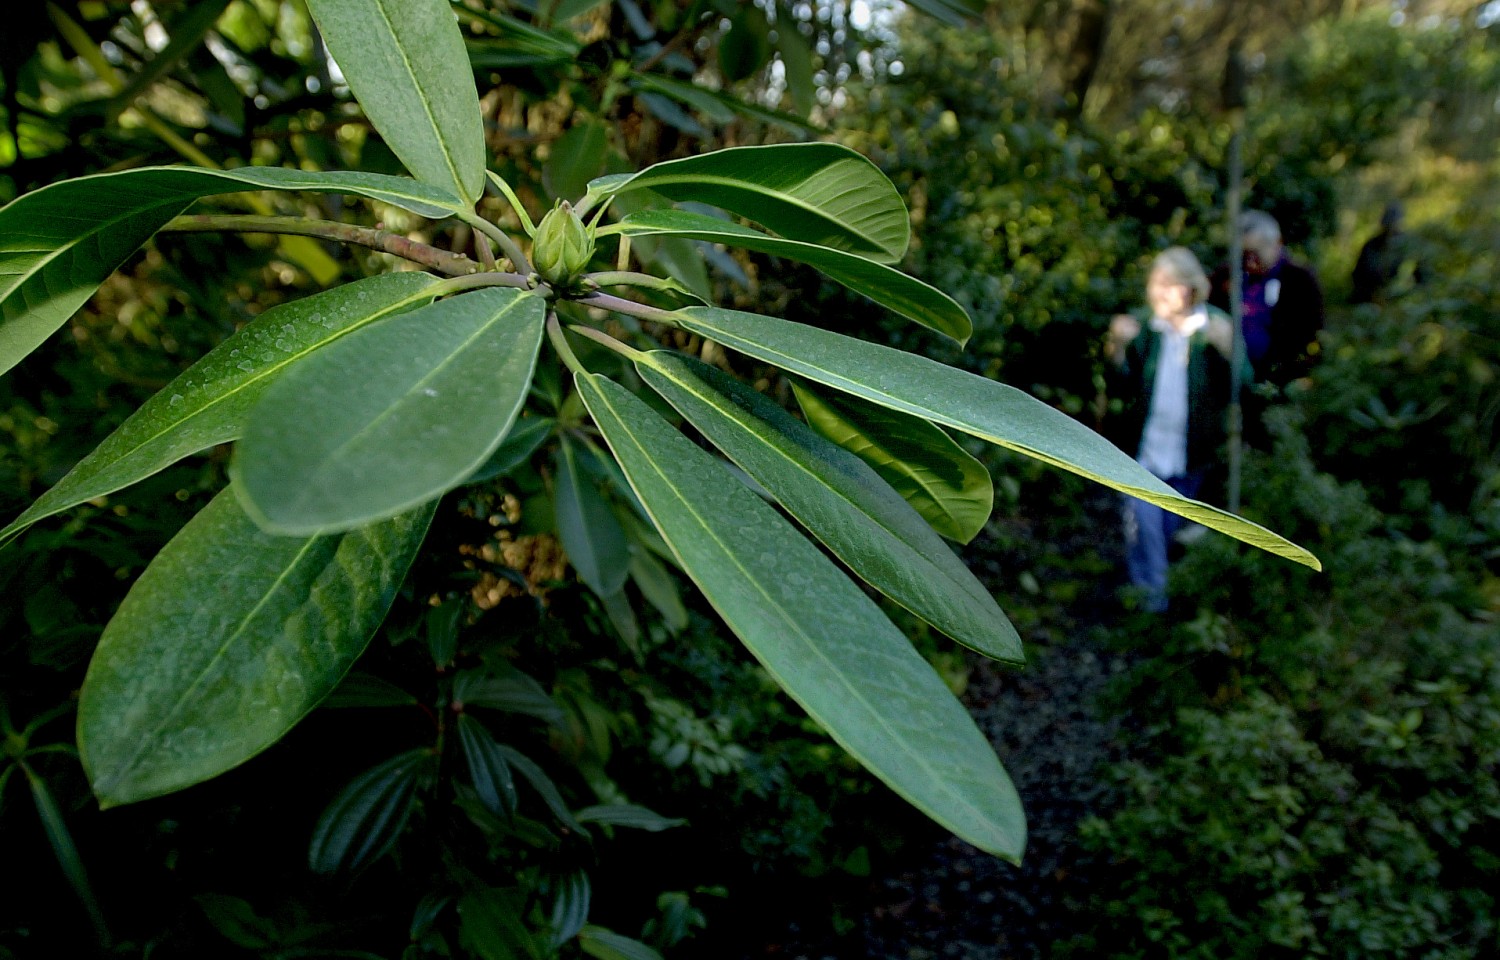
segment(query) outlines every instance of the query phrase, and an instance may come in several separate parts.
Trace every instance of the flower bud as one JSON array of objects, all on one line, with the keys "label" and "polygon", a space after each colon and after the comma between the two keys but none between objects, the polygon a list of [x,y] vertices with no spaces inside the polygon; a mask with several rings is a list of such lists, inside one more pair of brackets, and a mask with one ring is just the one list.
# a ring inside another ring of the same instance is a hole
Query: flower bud
[{"label": "flower bud", "polygon": [[594,241],[592,232],[564,200],[544,216],[537,228],[534,238],[532,259],[534,268],[544,281],[555,287],[566,287],[587,267],[594,254]]}]

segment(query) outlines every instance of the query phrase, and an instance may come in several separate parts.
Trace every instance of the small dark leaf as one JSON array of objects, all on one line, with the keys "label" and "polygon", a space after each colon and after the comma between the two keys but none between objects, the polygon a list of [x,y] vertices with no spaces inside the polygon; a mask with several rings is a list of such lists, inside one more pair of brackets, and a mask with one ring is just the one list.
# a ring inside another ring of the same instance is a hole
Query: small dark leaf
[{"label": "small dark leaf", "polygon": [[510,768],[496,741],[484,725],[467,714],[460,714],[456,724],[462,750],[468,765],[471,779],[479,798],[490,811],[508,818],[514,815],[517,803],[517,792]]},{"label": "small dark leaf", "polygon": [[558,885],[557,897],[554,903],[551,918],[552,937],[551,944],[555,949],[575,937],[586,924],[591,904],[591,888],[587,873],[577,871],[564,878]]},{"label": "small dark leaf", "polygon": [[510,764],[537,792],[560,822],[569,829],[586,836],[587,832],[577,820],[568,808],[556,786],[538,765],[519,752],[508,746],[501,744],[499,750]]},{"label": "small dark leaf", "polygon": [[415,749],[396,756],[363,773],[342,790],[325,810],[314,831],[309,852],[309,866],[316,873],[331,873],[363,867],[385,853],[397,839],[411,811],[415,788],[433,756],[427,749]]},{"label": "small dark leaf", "polygon": [[563,712],[546,691],[535,679],[514,667],[503,666],[484,670],[473,669],[461,671],[455,679],[453,699],[467,707],[479,706],[532,716],[556,725],[563,723]]},{"label": "small dark leaf", "polygon": [[546,417],[528,417],[517,422],[486,463],[479,468],[466,480],[464,484],[475,484],[506,476],[530,458],[550,436],[556,422]]},{"label": "small dark leaf", "polygon": [[452,664],[456,655],[459,633],[466,604],[465,599],[461,597],[447,601],[436,607],[428,609],[425,619],[425,632],[427,644],[435,665],[440,668],[446,668]]},{"label": "small dark leaf", "polygon": [[347,708],[408,706],[418,704],[419,700],[415,696],[391,682],[365,672],[355,671],[346,677],[322,705],[325,708],[338,709]]},{"label": "small dark leaf", "polygon": [[580,822],[601,824],[639,829],[651,832],[658,832],[687,824],[686,819],[665,817],[645,807],[629,804],[607,804],[587,807],[575,812],[575,816]]}]

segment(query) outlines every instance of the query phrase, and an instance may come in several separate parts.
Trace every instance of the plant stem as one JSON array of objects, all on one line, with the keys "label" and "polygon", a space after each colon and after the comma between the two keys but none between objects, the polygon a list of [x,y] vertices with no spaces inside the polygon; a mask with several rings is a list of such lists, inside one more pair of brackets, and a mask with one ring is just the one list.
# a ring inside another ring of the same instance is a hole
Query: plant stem
[{"label": "plant stem", "polygon": [[620,354],[633,361],[645,357],[644,353],[597,329],[577,324],[570,324],[568,329],[575,333],[593,340]]},{"label": "plant stem", "polygon": [[497,243],[501,251],[512,263],[517,271],[528,274],[531,270],[529,262],[519,247],[510,236],[493,224],[472,212],[466,211],[459,214],[460,219]]},{"label": "plant stem", "polygon": [[481,263],[486,271],[493,271],[497,269],[494,253],[488,237],[480,232],[474,231],[474,244]]},{"label": "plant stem", "polygon": [[602,293],[595,293],[585,296],[576,298],[574,302],[587,306],[603,309],[642,319],[666,324],[674,327],[678,325],[674,312],[650,306],[626,299]]},{"label": "plant stem", "polygon": [[474,289],[499,286],[533,291],[545,298],[550,291],[543,285],[534,285],[530,278],[518,274],[495,271],[476,273],[443,281],[437,285],[436,296],[443,296]]},{"label": "plant stem", "polygon": [[358,245],[388,253],[420,264],[446,276],[459,277],[475,274],[480,266],[462,254],[456,254],[385,231],[325,220],[249,215],[188,215],[175,218],[161,229],[165,232],[199,232],[230,231],[305,236]]},{"label": "plant stem", "polygon": [[548,336],[559,356],[572,373],[587,372],[568,344],[555,312],[549,310],[546,322],[546,331]]}]

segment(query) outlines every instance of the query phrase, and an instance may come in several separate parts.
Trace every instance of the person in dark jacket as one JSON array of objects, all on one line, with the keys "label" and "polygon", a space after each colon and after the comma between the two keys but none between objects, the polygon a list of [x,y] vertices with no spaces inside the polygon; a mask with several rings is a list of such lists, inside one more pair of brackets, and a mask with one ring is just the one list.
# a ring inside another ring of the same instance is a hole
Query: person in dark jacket
[{"label": "person in dark jacket", "polygon": [[1404,212],[1400,203],[1393,201],[1387,205],[1382,215],[1379,232],[1363,245],[1352,275],[1351,304],[1380,303],[1409,291],[1424,280],[1424,267],[1420,250],[1403,228]]},{"label": "person in dark jacket", "polygon": [[[1146,289],[1148,309],[1135,313],[1113,317],[1106,348],[1110,394],[1125,401],[1116,441],[1146,468],[1186,497],[1198,497],[1211,470],[1218,465],[1226,434],[1226,416],[1232,388],[1231,368],[1232,324],[1224,312],[1205,303],[1211,286],[1200,263],[1188,249],[1176,246],[1160,253],[1153,262]],[[1169,544],[1185,520],[1145,501],[1127,497],[1124,510],[1127,570],[1132,584],[1144,591],[1147,610],[1165,611]]]},{"label": "person in dark jacket", "polygon": [[[1319,348],[1317,336],[1324,326],[1324,302],[1321,286],[1311,270],[1292,261],[1283,245],[1280,226],[1272,216],[1260,211],[1248,211],[1241,217],[1244,271],[1242,292],[1243,314],[1242,326],[1247,354],[1257,382],[1282,387],[1307,375],[1315,362]],[[1229,282],[1227,266],[1215,272],[1213,304],[1228,312]]]}]

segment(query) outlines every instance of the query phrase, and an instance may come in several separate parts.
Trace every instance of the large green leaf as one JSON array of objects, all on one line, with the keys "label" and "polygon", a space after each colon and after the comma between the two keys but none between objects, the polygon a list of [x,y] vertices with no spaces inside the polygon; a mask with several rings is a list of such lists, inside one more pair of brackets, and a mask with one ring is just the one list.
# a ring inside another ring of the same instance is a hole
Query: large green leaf
[{"label": "large green leaf", "polygon": [[679,202],[692,201],[714,205],[755,221],[788,239],[837,248],[877,261],[892,262],[903,257],[911,236],[907,211],[894,186],[872,162],[846,147],[822,142],[739,147],[656,164],[636,173],[602,177],[589,186],[594,199],[646,188]]},{"label": "large green leaf", "polygon": [[906,317],[937,331],[963,345],[972,333],[971,320],[961,305],[941,291],[883,264],[829,247],[778,238],[706,215],[677,210],[650,210],[628,215],[619,224],[602,229],[599,234],[619,232],[629,236],[674,236],[744,248],[809,264],[837,282]]},{"label": "large green leaf", "polygon": [[987,591],[922,517],[863,461],[814,432],[763,395],[701,362],[656,350],[636,360],[642,378],[834,552],[857,575],[956,640],[992,658],[1023,663],[1021,639]]},{"label": "large green leaf", "polygon": [[462,32],[447,0],[306,0],[330,52],[374,127],[414,177],[474,203],[483,192],[486,151],[479,102]]},{"label": "large green leaf", "polygon": [[1188,518],[1261,549],[1320,570],[1322,565],[1311,553],[1263,527],[1212,506],[1183,497],[1094,431],[1017,389],[906,352],[853,339],[816,328],[754,314],[708,307],[692,307],[675,312],[681,327],[769,363],[885,407],[939,423],[1075,473]]},{"label": "large green leaf", "polygon": [[660,532],[704,595],[780,684],[846,749],[909,801],[971,844],[1015,861],[1024,847],[1024,824],[1017,795],[988,742],[939,677],[860,589],[773,509],[743,485],[729,478],[717,460],[678,433],[633,394],[601,376],[580,373],[575,378],[591,413]]},{"label": "large green leaf", "polygon": [[307,538],[276,537],[260,532],[227,489],[183,528],[148,566],[104,631],[84,682],[79,704],[78,739],[82,762],[96,796],[106,808],[172,792],[228,771],[277,741],[337,686],[384,617],[427,530],[434,508],[430,505],[376,526],[341,535]]},{"label": "large green leaf", "polygon": [[373,198],[431,218],[444,218],[463,206],[455,197],[410,179],[363,173],[318,173],[271,167],[248,167],[230,171],[177,167],[157,167],[84,177],[47,186],[0,208],[0,374],[5,372],[44,341],[90,298],[101,282],[153,234],[195,200],[210,195],[257,190],[305,191],[347,193]]},{"label": "large green leaf", "polygon": [[795,381],[792,388],[808,423],[814,430],[860,457],[908,501],[927,522],[943,536],[967,544],[983,529],[993,511],[993,484],[988,469],[935,424],[842,394],[832,397],[822,397]]},{"label": "large green leaf", "polygon": [[397,513],[438,496],[465,481],[501,443],[527,396],[543,332],[545,306],[541,298],[509,288],[489,288],[440,301],[365,327],[308,356],[276,380],[253,409],[232,463],[233,482],[247,508],[265,528],[290,535],[353,528]]},{"label": "large green leaf", "polygon": [[564,436],[557,452],[554,492],[555,511],[559,540],[582,581],[602,598],[618,593],[627,578],[630,561],[628,542],[622,527],[602,495],[583,470],[576,442]]},{"label": "large green leaf", "polygon": [[143,405],[111,435],[20,516],[0,532],[0,544],[44,518],[133,484],[185,456],[239,437],[249,411],[281,369],[314,350],[364,324],[429,301],[436,278],[418,271],[375,276],[273,308],[239,330]]}]

